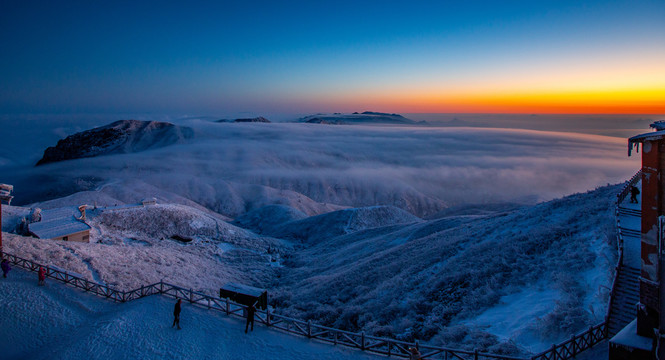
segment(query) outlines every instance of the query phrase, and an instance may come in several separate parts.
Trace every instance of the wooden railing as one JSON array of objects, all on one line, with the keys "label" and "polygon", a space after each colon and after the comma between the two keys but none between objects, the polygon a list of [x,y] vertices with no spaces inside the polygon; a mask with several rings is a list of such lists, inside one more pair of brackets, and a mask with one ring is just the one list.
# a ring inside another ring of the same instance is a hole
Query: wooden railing
[{"label": "wooden railing", "polygon": [[[323,342],[355,348],[372,353],[405,358],[409,357],[409,347],[415,347],[419,349],[424,359],[491,360],[527,360],[529,359],[480,352],[439,347],[406,342],[385,338],[370,336],[363,333],[355,333],[319,325],[308,321],[303,321],[273,313],[269,310],[257,310],[255,314],[255,321],[279,330]],[[3,256],[13,264],[30,271],[37,272],[41,266],[45,268],[47,277],[73,286],[87,292],[118,302],[126,302],[154,295],[161,295],[173,298],[180,298],[196,306],[218,311],[230,316],[245,317],[246,305],[235,303],[226,298],[219,298],[164,282],[143,286],[137,289],[124,292],[83,278],[77,275],[34,262],[5,252]]]},{"label": "wooden railing", "polygon": [[[552,348],[528,358],[515,357],[472,351],[425,345],[378,337],[336,329],[272,313],[269,308],[265,311],[257,310],[255,314],[255,321],[279,330],[323,342],[350,347],[382,355],[409,358],[409,347],[417,347],[422,355],[422,359],[469,360],[560,360],[572,358],[607,338],[609,316],[616,288],[618,274],[623,262],[623,240],[618,221],[618,206],[625,198],[630,191],[630,186],[639,181],[641,172],[637,172],[617,196],[616,210],[617,220],[617,234],[619,257],[611,290],[607,313],[603,322],[588,329],[559,344],[554,344]],[[126,302],[153,295],[162,295],[173,298],[183,299],[193,305],[222,312],[229,316],[244,317],[246,306],[224,299],[219,298],[164,282],[143,286],[137,289],[123,292],[69,273],[30,261],[4,252],[4,257],[14,264],[28,270],[37,272],[42,265],[46,270],[47,277],[60,281],[96,295],[120,302]]]},{"label": "wooden railing", "polygon": [[550,360],[569,359],[575,357],[583,351],[586,350],[603,341],[607,338],[607,322],[605,321],[597,325],[589,328],[589,329],[577,335],[573,335],[570,339],[559,344],[553,345],[552,348],[546,351],[532,357],[531,360]]},{"label": "wooden railing", "polygon": [[630,192],[631,186],[633,186],[641,180],[642,172],[641,170],[631,177],[631,178],[624,186],[617,196],[617,203],[616,201],[617,206],[621,203],[623,202]]}]

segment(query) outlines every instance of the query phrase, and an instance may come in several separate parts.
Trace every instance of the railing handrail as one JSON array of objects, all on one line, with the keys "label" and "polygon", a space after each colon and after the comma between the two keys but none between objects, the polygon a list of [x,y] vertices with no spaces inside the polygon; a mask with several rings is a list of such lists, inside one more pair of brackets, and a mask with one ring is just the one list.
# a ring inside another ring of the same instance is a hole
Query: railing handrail
[{"label": "railing handrail", "polygon": [[[425,352],[429,351],[435,354],[445,354],[448,358],[469,359],[516,360],[527,360],[527,358],[516,357],[443,347],[424,345],[368,335],[333,328],[273,313],[269,310],[256,310],[258,321],[272,327],[312,338],[321,341],[343,345],[379,354],[387,354],[400,357],[408,357],[408,347],[416,347]],[[224,312],[234,316],[245,317],[237,312],[247,306],[172,284],[163,281],[126,291],[121,291],[68,272],[54,268],[6,252],[2,254],[12,263],[30,271],[38,271],[41,266],[47,270],[46,276],[100,296],[120,302],[126,302],[157,294],[176,297],[180,294],[184,298],[193,304]],[[281,322],[288,322],[309,328],[310,333],[292,331],[276,325]],[[322,331],[332,334],[333,339],[323,337],[311,330]],[[382,350],[378,345],[385,345],[386,350]],[[344,338],[352,340],[344,342]],[[358,342],[352,339],[358,337]]]},{"label": "railing handrail", "polygon": [[633,175],[629,181],[628,181],[617,195],[617,202],[616,200],[617,207],[624,200],[630,191],[631,186],[635,185],[640,180],[641,180],[642,171],[641,169]]}]

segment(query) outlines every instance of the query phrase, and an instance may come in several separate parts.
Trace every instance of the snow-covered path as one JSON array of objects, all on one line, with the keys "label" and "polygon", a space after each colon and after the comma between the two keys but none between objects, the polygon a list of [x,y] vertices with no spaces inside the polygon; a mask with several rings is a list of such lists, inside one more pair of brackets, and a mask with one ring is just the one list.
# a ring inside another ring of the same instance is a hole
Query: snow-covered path
[{"label": "snow-covered path", "polygon": [[243,321],[183,303],[181,322],[183,329],[179,331],[171,328],[174,300],[160,296],[153,296],[123,304],[110,302],[51,280],[43,287],[37,286],[36,274],[14,268],[7,279],[0,279],[0,358],[5,359],[153,359],[278,359],[377,359],[378,357],[355,350],[323,344],[286,334],[256,324],[253,332],[245,334]]}]

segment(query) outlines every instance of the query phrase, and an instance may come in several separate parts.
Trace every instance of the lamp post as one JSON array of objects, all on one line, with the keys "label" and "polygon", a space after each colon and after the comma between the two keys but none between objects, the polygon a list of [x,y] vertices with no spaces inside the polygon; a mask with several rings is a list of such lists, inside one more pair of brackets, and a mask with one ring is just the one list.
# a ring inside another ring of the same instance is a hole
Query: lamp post
[{"label": "lamp post", "polygon": [[11,194],[14,186],[5,184],[0,184],[0,258],[4,257],[3,256],[2,233],[2,201],[6,201],[9,206],[13,197]]}]

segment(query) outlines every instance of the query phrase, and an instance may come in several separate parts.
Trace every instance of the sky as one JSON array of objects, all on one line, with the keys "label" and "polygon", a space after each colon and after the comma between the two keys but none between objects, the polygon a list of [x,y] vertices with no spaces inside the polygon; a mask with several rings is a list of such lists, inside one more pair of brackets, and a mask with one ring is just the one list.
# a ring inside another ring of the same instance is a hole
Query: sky
[{"label": "sky", "polygon": [[194,113],[199,114],[344,112],[368,110],[409,113],[564,113],[665,114],[665,3],[661,0],[597,1],[468,1],[320,1],[184,2],[4,1],[0,6],[0,114],[62,113]]}]

